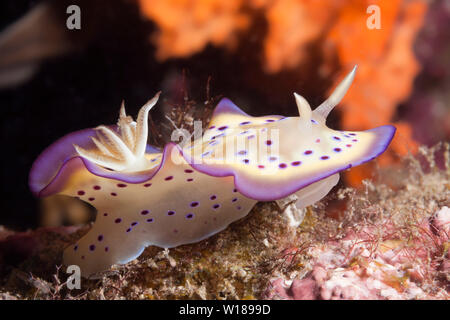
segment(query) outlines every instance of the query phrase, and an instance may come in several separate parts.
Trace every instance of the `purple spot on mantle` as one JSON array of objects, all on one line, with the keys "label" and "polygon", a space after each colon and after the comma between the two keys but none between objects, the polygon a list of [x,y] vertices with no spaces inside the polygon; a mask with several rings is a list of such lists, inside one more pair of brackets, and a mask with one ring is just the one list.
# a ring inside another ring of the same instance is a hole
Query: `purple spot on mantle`
[{"label": "purple spot on mantle", "polygon": [[238,199],[239,198],[234,198],[233,197],[232,202],[236,202]]},{"label": "purple spot on mantle", "polygon": [[115,218],[115,223],[119,223],[123,220],[121,218],[117,218],[116,220]]},{"label": "purple spot on mantle", "polygon": [[280,163],[282,164],[279,164],[279,168],[282,168],[283,169],[287,167],[288,166],[284,163]]},{"label": "purple spot on mantle", "polygon": [[138,223],[139,222],[134,222],[132,223],[131,224],[132,228],[133,227],[137,225]]},{"label": "purple spot on mantle", "polygon": [[81,190],[76,193],[81,196],[85,194],[85,191]]},{"label": "purple spot on mantle", "polygon": [[246,125],[252,123],[249,121],[244,121],[246,122],[241,122],[240,125]]},{"label": "purple spot on mantle", "polygon": [[169,176],[167,177],[163,180],[168,181],[173,179],[173,176]]},{"label": "purple spot on mantle", "polygon": [[94,251],[95,249],[95,245],[91,244],[89,247],[90,252],[91,251]]},{"label": "purple spot on mantle", "polygon": [[221,126],[223,127],[219,127],[218,130],[222,131],[228,128],[228,126]]},{"label": "purple spot on mantle", "polygon": [[149,210],[143,210],[142,212],[141,210],[141,215],[147,215],[149,212]]},{"label": "purple spot on mantle", "polygon": [[341,140],[339,137],[335,136],[333,136],[333,139],[337,140]]},{"label": "purple spot on mantle", "polygon": [[145,220],[149,223],[153,222],[154,219],[152,218],[148,218],[150,219]]},{"label": "purple spot on mantle", "polygon": [[175,214],[175,211],[171,210],[170,210],[166,213],[170,216],[171,216]]},{"label": "purple spot on mantle", "polygon": [[290,164],[293,166],[299,166],[301,163],[301,161],[295,161]]},{"label": "purple spot on mantle", "polygon": [[129,228],[126,230],[127,233],[131,231],[133,229]]},{"label": "purple spot on mantle", "polygon": [[75,245],[74,247],[74,251],[77,251],[78,249],[78,245]]},{"label": "purple spot on mantle", "polygon": [[117,193],[112,192],[110,195],[113,196],[117,196]]},{"label": "purple spot on mantle", "polygon": [[214,204],[213,207],[213,209],[216,209],[220,208],[220,204]]},{"label": "purple spot on mantle", "polygon": [[268,119],[264,121],[268,122],[275,122],[275,120],[271,119]]},{"label": "purple spot on mantle", "polygon": [[117,187],[123,188],[127,187],[127,185],[122,183],[119,183],[118,185],[117,183]]},{"label": "purple spot on mantle", "polygon": [[143,187],[149,187],[153,184],[149,183],[147,183],[143,185],[145,186]]},{"label": "purple spot on mantle", "polygon": [[194,180],[195,179],[191,178],[189,178],[185,181],[190,182]]},{"label": "purple spot on mantle", "polygon": [[311,150],[307,150],[303,153],[306,155],[309,155],[313,153],[313,151]]},{"label": "purple spot on mantle", "polygon": [[210,198],[210,200],[215,200],[217,198],[216,195],[212,195]]},{"label": "purple spot on mantle", "polygon": [[247,164],[251,161],[249,159],[245,159],[242,161],[246,164]]},{"label": "purple spot on mantle", "polygon": [[329,159],[329,156],[321,156],[321,158],[319,159],[325,160]]},{"label": "purple spot on mantle", "polygon": [[94,201],[96,199],[92,197],[87,200],[91,201]]},{"label": "purple spot on mantle", "polygon": [[341,152],[342,149],[340,148],[334,148],[333,150],[336,152]]},{"label": "purple spot on mantle", "polygon": [[96,185],[92,188],[95,190],[99,190],[102,188],[100,186]]},{"label": "purple spot on mantle", "polygon": [[271,140],[267,140],[266,143],[266,145],[270,146],[271,144],[272,146],[272,141]]},{"label": "purple spot on mantle", "polygon": [[98,237],[98,241],[102,241],[104,237],[102,236],[104,235],[99,235]]},{"label": "purple spot on mantle", "polygon": [[194,171],[190,169],[185,169],[184,172],[187,173],[193,173]]},{"label": "purple spot on mantle", "polygon": [[188,213],[186,216],[187,219],[192,219],[194,216],[194,214],[192,213]]},{"label": "purple spot on mantle", "polygon": [[197,207],[199,204],[199,202],[195,201],[191,203],[190,206],[193,207]]}]

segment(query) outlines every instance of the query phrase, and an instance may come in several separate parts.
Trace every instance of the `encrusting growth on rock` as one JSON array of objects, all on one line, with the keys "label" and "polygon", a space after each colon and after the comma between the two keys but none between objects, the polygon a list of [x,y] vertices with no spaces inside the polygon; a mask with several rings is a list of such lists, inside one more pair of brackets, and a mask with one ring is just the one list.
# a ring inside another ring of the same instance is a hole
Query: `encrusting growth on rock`
[{"label": "encrusting growth on rock", "polygon": [[[448,209],[450,205],[450,146],[445,144],[430,149],[421,147],[421,158],[409,156],[403,159],[404,165],[394,171],[379,169],[376,182],[365,181],[365,190],[339,189],[307,209],[303,223],[295,228],[290,227],[288,219],[280,218],[281,209],[272,202],[257,204],[248,216],[232,224],[222,232],[200,242],[167,250],[155,247],[148,247],[139,258],[125,265],[116,265],[98,281],[83,280],[81,290],[69,291],[61,284],[68,275],[56,268],[63,249],[87,231],[89,227],[80,229],[72,228],[45,229],[16,235],[6,230],[0,230],[0,248],[8,247],[10,252],[27,247],[28,255],[15,269],[8,266],[8,254],[2,249],[0,296],[4,298],[81,299],[274,299],[308,298],[361,299],[448,299],[449,254],[448,249]],[[355,285],[354,289],[335,286],[337,279],[346,279],[344,283]],[[32,277],[17,277],[17,271]],[[369,272],[369,278],[360,275]]]}]

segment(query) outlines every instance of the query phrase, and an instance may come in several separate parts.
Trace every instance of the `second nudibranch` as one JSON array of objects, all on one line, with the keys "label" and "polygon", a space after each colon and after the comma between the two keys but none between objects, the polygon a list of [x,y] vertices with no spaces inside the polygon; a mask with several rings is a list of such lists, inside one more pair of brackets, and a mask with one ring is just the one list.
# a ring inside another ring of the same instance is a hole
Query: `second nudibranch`
[{"label": "second nudibranch", "polygon": [[197,242],[221,231],[231,223],[247,215],[257,201],[273,201],[295,193],[298,198],[297,207],[305,207],[323,198],[339,180],[338,172],[370,160],[384,152],[395,134],[395,128],[388,125],[361,132],[335,131],[326,126],[326,117],[347,91],[356,73],[354,68],[328,99],[313,111],[306,100],[294,93],[300,117],[271,116],[255,117],[249,116],[227,99],[222,99],[215,110],[211,121],[202,138],[182,147],[171,142],[162,150],[147,145],[148,127],[147,120],[149,111],[157,102],[159,94],[142,107],[136,121],[126,115],[124,105],[121,109],[117,126],[101,126],[72,133],[62,138],[46,149],[35,162],[30,173],[30,188],[38,196],[61,194],[79,198],[97,208],[96,222],[87,234],[64,251],[64,264],[79,266],[83,275],[88,276],[107,269],[113,264],[123,264],[138,257],[146,246],[153,245],[166,248]]}]

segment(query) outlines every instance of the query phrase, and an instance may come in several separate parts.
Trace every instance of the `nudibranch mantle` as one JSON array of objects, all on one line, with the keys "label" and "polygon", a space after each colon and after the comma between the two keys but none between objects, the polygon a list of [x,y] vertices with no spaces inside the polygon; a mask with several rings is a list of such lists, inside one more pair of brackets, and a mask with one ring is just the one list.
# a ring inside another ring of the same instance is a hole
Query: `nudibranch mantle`
[{"label": "nudibranch mantle", "polygon": [[147,246],[152,245],[166,248],[197,242],[223,230],[231,223],[247,215],[257,201],[270,201],[280,199],[294,193],[298,197],[297,207],[305,207],[323,198],[339,180],[339,172],[375,158],[387,148],[395,132],[395,128],[388,125],[361,132],[335,131],[326,126],[326,117],[335,105],[339,103],[353,80],[355,73],[354,68],[328,99],[313,111],[306,100],[298,94],[294,94],[301,117],[265,116],[252,118],[227,99],[222,99],[214,111],[211,122],[202,137],[183,147],[173,143],[168,143],[162,151],[147,144],[148,129],[147,120],[149,111],[157,102],[159,93],[140,109],[136,122],[126,114],[123,104],[117,126],[101,126],[68,134],[46,149],[35,162],[30,173],[29,184],[33,193],[38,196],[61,194],[79,198],[97,208],[97,219],[90,231],[76,243],[65,249],[63,258],[66,265],[79,265],[84,276],[90,276],[107,269],[113,264],[123,264],[138,257]]}]

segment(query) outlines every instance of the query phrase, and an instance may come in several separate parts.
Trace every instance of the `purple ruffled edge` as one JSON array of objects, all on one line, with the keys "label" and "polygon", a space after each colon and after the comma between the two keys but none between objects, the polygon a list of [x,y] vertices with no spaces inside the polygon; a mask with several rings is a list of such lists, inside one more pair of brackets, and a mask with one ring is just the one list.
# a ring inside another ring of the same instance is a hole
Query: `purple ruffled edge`
[{"label": "purple ruffled edge", "polygon": [[[378,137],[373,145],[369,148],[370,152],[359,160],[337,169],[297,183],[293,183],[283,186],[277,186],[277,190],[270,188],[257,188],[248,181],[238,176],[236,172],[230,168],[214,168],[209,165],[192,163],[189,156],[185,155],[180,147],[174,143],[169,143],[164,147],[162,160],[158,167],[150,170],[136,173],[120,173],[105,169],[77,155],[72,144],[77,144],[84,148],[94,147],[90,137],[96,134],[92,128],[71,133],[58,140],[44,151],[33,164],[29,179],[29,185],[32,192],[37,196],[42,197],[57,193],[62,187],[72,172],[83,166],[94,175],[123,182],[136,184],[148,181],[164,166],[166,160],[173,148],[177,148],[181,154],[194,169],[208,175],[217,177],[234,176],[236,189],[245,196],[260,201],[271,201],[285,197],[313,183],[323,179],[336,173],[369,161],[373,159],[385,151],[393,138],[396,128],[390,125],[386,125],[365,131],[368,132],[375,132]],[[249,116],[227,98],[222,98],[212,115],[224,113],[238,113]],[[149,145],[147,149],[150,153],[159,151],[155,148]]]},{"label": "purple ruffled edge", "polygon": [[328,177],[339,172],[372,160],[385,151],[389,145],[393,138],[396,130],[395,126],[386,125],[371,129],[363,132],[375,132],[377,138],[374,144],[369,148],[370,152],[356,161],[331,171],[325,172],[324,173],[305,180],[298,181],[285,185],[277,185],[276,189],[263,187],[260,188],[236,174],[237,173],[230,168],[214,168],[206,164],[199,164],[191,163],[190,165],[196,170],[205,174],[218,177],[234,176],[236,189],[246,197],[260,201],[271,201],[281,199],[313,183]]},{"label": "purple ruffled edge", "polygon": [[235,114],[239,114],[248,117],[252,117],[246,113],[231,101],[230,99],[226,98],[222,98],[219,102],[214,111],[213,112],[211,119],[213,119],[220,114],[227,113]]},{"label": "purple ruffled edge", "polygon": [[[230,114],[241,115],[247,117],[253,117],[248,114],[241,109],[229,99],[227,98],[222,98],[219,102],[214,111],[212,115],[211,119],[213,119],[218,116],[218,115],[227,113]],[[285,119],[286,117],[278,115],[266,115],[263,117],[268,117],[277,118],[278,120]]]}]

